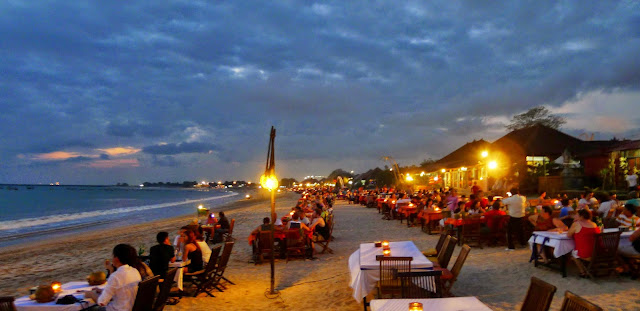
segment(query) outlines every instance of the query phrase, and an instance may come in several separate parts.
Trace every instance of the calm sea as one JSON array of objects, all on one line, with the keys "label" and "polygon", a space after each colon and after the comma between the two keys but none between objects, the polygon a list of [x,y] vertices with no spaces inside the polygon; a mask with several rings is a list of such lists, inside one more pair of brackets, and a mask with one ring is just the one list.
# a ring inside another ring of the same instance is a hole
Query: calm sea
[{"label": "calm sea", "polygon": [[225,190],[213,189],[189,189],[80,186],[12,186],[2,185],[0,191],[0,247],[4,246],[76,233],[88,230],[120,226],[191,214],[196,215],[197,206],[201,204],[210,209],[230,201],[238,199],[237,193]]}]

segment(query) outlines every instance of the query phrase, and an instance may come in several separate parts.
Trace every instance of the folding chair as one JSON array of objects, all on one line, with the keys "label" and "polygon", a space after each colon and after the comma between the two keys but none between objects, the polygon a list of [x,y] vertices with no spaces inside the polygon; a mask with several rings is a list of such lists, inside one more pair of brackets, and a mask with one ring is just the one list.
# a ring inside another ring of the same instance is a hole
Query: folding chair
[{"label": "folding chair", "polygon": [[329,243],[330,243],[334,225],[334,221],[330,221],[332,222],[325,224],[330,226],[329,227],[329,238],[325,240],[322,236],[318,235],[318,239],[322,238],[322,240],[317,240],[314,242],[322,247],[322,252],[321,250],[320,254],[324,254],[326,252],[333,254],[333,250],[329,247]]},{"label": "folding chair", "polygon": [[223,241],[232,241],[234,240],[233,236],[232,236],[235,223],[235,219],[231,219],[230,226],[228,232],[224,233],[222,237],[223,239]]},{"label": "folding chair", "polygon": [[140,282],[138,285],[138,289],[132,311],[152,311],[153,307],[156,290],[160,276],[155,276]]},{"label": "folding chair", "polygon": [[153,306],[153,311],[162,311],[164,308],[169,297],[172,285],[173,285],[175,276],[177,272],[178,268],[173,268],[168,270],[165,277],[163,281],[160,285],[160,289]]},{"label": "folding chair", "polygon": [[191,283],[196,286],[196,290],[193,296],[196,297],[198,294],[203,292],[212,297],[216,297],[211,293],[211,289],[214,278],[216,266],[220,252],[221,252],[222,246],[218,246],[213,248],[208,262],[204,269],[199,271],[185,273],[186,281]]},{"label": "folding chair", "polygon": [[582,266],[581,270],[586,271],[588,276],[592,278],[604,275],[610,275],[616,272],[618,257],[617,253],[621,232],[617,231],[615,232],[595,234],[595,239],[592,257],[584,259],[580,258],[576,260],[577,264]]},{"label": "folding chair", "polygon": [[435,267],[434,270],[438,270],[442,271],[442,275],[441,279],[443,284],[443,295],[450,296],[451,294],[451,289],[455,282],[469,253],[471,248],[467,245],[463,245],[461,250],[451,270],[444,268]]}]

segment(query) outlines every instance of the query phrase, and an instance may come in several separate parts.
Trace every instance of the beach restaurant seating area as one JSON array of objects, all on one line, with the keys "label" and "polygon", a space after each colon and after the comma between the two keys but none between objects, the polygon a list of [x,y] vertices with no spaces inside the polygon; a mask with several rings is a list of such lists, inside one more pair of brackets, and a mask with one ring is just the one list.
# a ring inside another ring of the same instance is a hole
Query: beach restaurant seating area
[{"label": "beach restaurant seating area", "polygon": [[[490,310],[475,297],[454,297],[453,286],[460,275],[465,261],[473,247],[507,247],[506,251],[514,249],[516,243],[531,249],[534,266],[544,266],[557,269],[566,277],[570,256],[581,277],[594,278],[616,274],[637,276],[639,256],[629,253],[637,219],[633,202],[615,202],[615,207],[600,208],[600,203],[588,192],[580,199],[570,200],[566,198],[550,199],[543,196],[529,201],[514,193],[521,206],[510,205],[515,199],[507,200],[497,196],[484,197],[481,191],[467,198],[457,195],[454,189],[447,191],[421,191],[413,193],[391,189],[349,192],[344,196],[349,202],[376,210],[382,215],[381,221],[406,221],[407,227],[420,226],[425,234],[439,233],[440,237],[434,248],[420,252],[411,241],[385,241],[363,244],[350,257],[349,266],[354,299],[362,302],[365,310],[402,310],[460,310],[464,309]],[[548,310],[556,290],[555,286],[533,277],[521,310]],[[561,310],[603,310],[596,305],[567,291]],[[448,271],[448,266],[457,244],[462,246],[455,263]],[[581,240],[587,233],[594,233],[585,241]],[[513,209],[522,209],[523,214],[515,213]],[[366,301],[375,292],[375,300]],[[586,250],[590,256],[582,255]]]},{"label": "beach restaurant seating area", "polygon": [[[123,308],[122,300],[133,304],[124,309],[136,311],[162,311],[166,305],[179,303],[181,297],[188,295],[196,296],[202,293],[214,297],[214,291],[222,292],[235,283],[226,278],[225,273],[234,245],[233,229],[235,218],[230,221],[220,212],[221,217],[213,221],[208,219],[206,224],[200,224],[197,219],[180,229],[171,244],[168,232],[160,232],[157,236],[158,245],[149,248],[150,253],[145,253],[146,248],[141,246],[138,250],[127,244],[118,244],[113,251],[113,261],[107,260],[104,265],[107,273],[97,272],[93,273],[84,281],[77,281],[61,284],[57,282],[33,288],[30,296],[0,298],[0,311],[71,310],[99,310],[100,296],[107,291],[112,304],[117,300],[119,304],[115,309]],[[126,287],[121,283],[123,273],[134,273],[133,282],[130,274]],[[135,292],[124,293],[122,288],[137,288]],[[109,277],[118,279],[112,284],[108,283]],[[141,281],[134,281],[137,276]]]}]

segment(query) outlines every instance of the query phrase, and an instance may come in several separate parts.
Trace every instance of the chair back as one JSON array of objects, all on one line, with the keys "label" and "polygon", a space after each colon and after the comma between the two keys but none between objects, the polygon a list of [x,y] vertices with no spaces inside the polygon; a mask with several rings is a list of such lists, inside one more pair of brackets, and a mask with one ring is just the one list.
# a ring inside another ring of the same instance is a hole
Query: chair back
[{"label": "chair back", "polygon": [[385,295],[389,294],[393,296],[397,294],[399,297],[401,294],[401,286],[400,281],[398,278],[398,273],[406,272],[405,273],[411,272],[411,262],[414,257],[387,257],[380,255],[375,258],[380,262],[379,267],[380,276],[379,285],[380,294]]},{"label": "chair back", "polygon": [[217,267],[217,272],[219,273],[223,272],[226,268],[227,265],[230,258],[231,252],[235,243],[236,242],[226,242],[219,261]]},{"label": "chair back", "polygon": [[465,261],[469,254],[471,249],[468,245],[463,245],[455,262],[451,270],[452,276],[453,274],[453,279],[455,280],[459,274]]},{"label": "chair back", "polygon": [[285,234],[286,234],[287,248],[295,247],[299,247],[304,245],[304,237],[301,233],[302,229],[296,228],[292,229],[287,230]]},{"label": "chair back", "polygon": [[450,211],[442,211],[441,214],[442,218],[451,218],[452,214],[452,212]]},{"label": "chair back", "polygon": [[569,291],[566,291],[564,299],[560,311],[602,311],[604,310],[600,307],[577,295],[576,295]]},{"label": "chair back", "polygon": [[442,249],[448,235],[445,233],[441,233],[438,241],[435,248],[436,252],[436,254],[439,254]]},{"label": "chair back", "polygon": [[555,293],[557,289],[555,286],[533,276],[531,279],[530,285],[521,308],[520,311],[548,311],[549,308]]},{"label": "chair back", "polygon": [[438,270],[433,271],[407,272],[399,272],[398,275],[401,285],[401,298],[442,298],[442,285],[441,280],[442,271]]},{"label": "chair back", "polygon": [[0,297],[0,311],[16,311],[16,308],[14,302],[15,298],[11,296],[6,296],[8,297]]},{"label": "chair back", "polygon": [[452,255],[455,249],[458,239],[454,237],[448,236],[444,243],[443,247],[443,251],[439,252],[437,259],[438,263],[439,264],[441,268],[447,268],[450,261]]},{"label": "chair back", "polygon": [[138,285],[138,289],[132,311],[152,311],[156,290],[160,276],[155,276],[140,282]]},{"label": "chair back", "polygon": [[614,232],[596,234],[595,238],[593,254],[589,264],[588,268],[593,276],[604,275],[608,275],[615,271],[616,265],[618,248],[621,233],[619,230]]},{"label": "chair back", "polygon": [[619,225],[616,218],[614,217],[605,217],[603,220],[604,229],[605,228],[617,228]]},{"label": "chair back", "polygon": [[161,311],[163,310],[170,293],[178,268],[173,268],[168,270],[162,284],[160,286],[159,292],[156,298],[155,302],[153,306],[153,311]]},{"label": "chair back", "polygon": [[235,218],[231,219],[230,225],[228,233],[229,236],[232,236],[235,223]]},{"label": "chair back", "polygon": [[205,276],[207,276],[213,272],[216,268],[216,266],[218,262],[222,248],[221,244],[220,246],[213,248],[210,256],[206,266],[205,267]]},{"label": "chair back", "polygon": [[271,231],[260,231],[259,234],[257,243],[258,247],[258,253],[260,254],[267,253],[271,253],[272,251],[272,244],[273,246],[272,240]]}]

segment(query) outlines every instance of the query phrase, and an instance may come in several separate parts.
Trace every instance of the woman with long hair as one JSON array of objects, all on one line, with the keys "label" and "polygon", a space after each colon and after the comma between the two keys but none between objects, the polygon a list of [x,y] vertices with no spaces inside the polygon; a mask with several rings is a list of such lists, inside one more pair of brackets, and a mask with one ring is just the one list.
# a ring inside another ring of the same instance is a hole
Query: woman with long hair
[{"label": "woman with long hair", "polygon": [[195,272],[203,269],[202,252],[197,242],[197,237],[196,233],[192,230],[186,230],[183,234],[183,238],[185,242],[183,258],[182,257],[183,261],[190,260],[190,264],[185,267],[185,272]]}]

